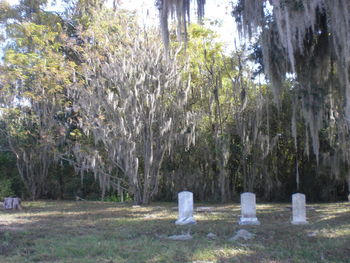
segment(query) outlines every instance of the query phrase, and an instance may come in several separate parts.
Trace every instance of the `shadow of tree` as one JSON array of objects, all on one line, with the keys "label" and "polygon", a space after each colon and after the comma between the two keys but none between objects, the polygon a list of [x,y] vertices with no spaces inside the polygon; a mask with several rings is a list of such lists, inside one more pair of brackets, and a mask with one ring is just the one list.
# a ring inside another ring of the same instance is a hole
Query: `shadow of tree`
[{"label": "shadow of tree", "polygon": [[[307,211],[310,225],[296,226],[290,224],[291,212],[286,204],[262,204],[257,206],[258,217],[262,224],[258,226],[238,226],[237,221],[240,212],[238,204],[226,205],[210,205],[214,208],[209,212],[196,213],[197,224],[190,228],[175,226],[174,223],[177,217],[177,211],[173,209],[174,203],[159,203],[149,206],[134,207],[130,204],[119,204],[100,202],[39,202],[27,205],[25,211],[10,213],[0,212],[0,261],[2,256],[7,259],[15,255],[26,258],[27,262],[41,261],[46,262],[71,262],[67,258],[73,257],[87,263],[94,258],[95,262],[135,262],[319,262],[326,260],[333,262],[344,262],[350,254],[349,248],[350,210],[346,203],[332,204],[323,204]],[[256,235],[252,240],[227,241],[240,229],[246,229]],[[172,241],[163,237],[188,231],[189,229],[194,239],[187,241]],[[206,236],[209,232],[216,233],[217,239],[211,239]],[[45,242],[51,249],[50,253],[45,252]],[[316,235],[310,236],[309,234],[316,231]],[[69,252],[59,252],[65,249]]]}]

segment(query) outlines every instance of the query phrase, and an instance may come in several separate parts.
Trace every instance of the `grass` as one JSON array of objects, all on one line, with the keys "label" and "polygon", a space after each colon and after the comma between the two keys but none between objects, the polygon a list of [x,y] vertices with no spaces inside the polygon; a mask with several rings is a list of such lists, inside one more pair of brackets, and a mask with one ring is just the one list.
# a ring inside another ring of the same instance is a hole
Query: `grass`
[{"label": "grass", "polygon": [[[229,262],[260,262],[264,263],[305,262],[350,262],[350,203],[308,204],[307,214],[310,224],[295,226],[290,224],[291,211],[288,204],[257,204],[258,219],[262,222],[260,226],[239,226],[237,222],[240,211],[239,204],[219,205],[212,205],[212,211],[194,213],[198,224],[190,228],[193,239],[188,241],[172,241],[163,237],[187,231],[188,227],[175,226],[177,212],[175,203],[156,203],[149,206],[134,207],[130,204],[122,204],[103,202],[87,202],[24,202],[22,211],[8,211],[0,210],[0,263],[50,262],[55,263],[123,263],[190,262],[194,263]],[[256,235],[252,240],[227,241],[240,229],[246,229]],[[219,238],[213,240],[206,237],[209,232],[215,233]]]}]

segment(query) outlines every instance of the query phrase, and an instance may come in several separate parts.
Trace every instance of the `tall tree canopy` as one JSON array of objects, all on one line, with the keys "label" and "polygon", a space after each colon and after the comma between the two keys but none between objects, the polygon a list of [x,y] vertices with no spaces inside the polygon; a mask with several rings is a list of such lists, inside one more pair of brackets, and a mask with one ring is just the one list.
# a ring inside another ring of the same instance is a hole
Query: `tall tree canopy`
[{"label": "tall tree canopy", "polygon": [[49,170],[53,163],[55,152],[65,136],[66,127],[59,120],[59,115],[64,115],[64,108],[66,101],[66,89],[70,82],[69,78],[71,74],[68,69],[71,68],[71,64],[64,57],[61,52],[62,43],[60,37],[63,31],[61,20],[57,16],[45,12],[41,9],[48,1],[28,1],[22,0],[19,6],[11,7],[4,5],[9,10],[3,22],[6,26],[6,33],[9,43],[5,50],[3,69],[3,73],[0,80],[1,88],[3,115],[6,125],[5,133],[11,150],[15,154],[19,173],[28,191],[33,199],[39,197],[44,191],[43,187],[48,176]]},{"label": "tall tree canopy", "polygon": [[[258,39],[258,48],[261,53],[264,72],[272,85],[276,105],[280,105],[285,83],[288,78],[293,80],[292,85],[293,102],[294,106],[292,122],[292,135],[297,149],[297,135],[296,122],[299,117],[306,123],[304,134],[306,149],[308,153],[309,138],[311,137],[312,149],[316,157],[316,163],[320,162],[320,134],[322,130],[330,136],[331,151],[333,167],[340,161],[350,164],[349,139],[350,109],[350,31],[350,2],[343,0],[332,1],[322,0],[238,0],[233,5],[233,15],[236,19],[241,35],[247,39]],[[190,4],[195,1],[180,1],[162,0],[160,12],[162,29],[166,38],[168,10],[173,10],[170,14],[175,14],[179,26],[186,29],[183,24],[189,17]],[[204,1],[197,1],[198,14],[203,14]],[[296,116],[295,108],[301,108],[300,116]]]},{"label": "tall tree canopy", "polygon": [[[204,0],[157,0],[162,25],[163,43],[157,28],[139,26],[137,14],[119,8],[115,3],[113,8],[106,6],[104,0],[84,0],[64,1],[67,5],[66,12],[48,12],[45,7],[49,0],[24,0],[14,6],[0,0],[0,22],[4,41],[0,71],[0,131],[2,135],[0,143],[0,196],[16,194],[34,198],[70,198],[75,195],[84,198],[120,199],[131,198],[138,203],[149,203],[152,199],[173,201],[179,191],[186,189],[194,192],[196,199],[227,202],[236,199],[241,191],[253,191],[266,200],[287,200],[294,191],[304,191],[311,200],[338,200],[345,197],[347,181],[350,188],[350,145],[347,113],[348,61],[347,16],[348,2],[337,0],[335,8],[326,1],[236,1],[232,9],[243,35],[252,39],[252,48],[237,50],[229,54],[215,32],[199,24],[189,24],[191,3],[197,6],[199,20],[204,14]],[[263,70],[268,81],[260,82],[253,78]],[[260,63],[259,71],[253,73],[251,60]],[[179,23],[173,27],[168,20],[171,16]]]},{"label": "tall tree canopy", "polygon": [[[350,121],[350,35],[349,31],[350,25],[350,2],[343,0],[332,1],[322,0],[293,0],[289,1],[267,0],[240,0],[235,5],[232,13],[235,17],[242,35],[249,38],[259,37],[261,46],[265,73],[273,85],[276,104],[279,103],[279,99],[287,73],[294,74],[298,84],[298,89],[303,99],[301,105],[304,110],[304,118],[308,124],[313,142],[313,149],[317,156],[319,150],[318,141],[318,136],[325,109],[321,106],[331,98],[332,102],[331,116],[334,117],[334,112],[338,113],[341,125],[348,125]],[[186,31],[186,22],[189,18],[191,0],[176,1],[170,0],[159,0],[161,25],[166,44],[168,37],[168,16],[173,15],[177,20],[180,34]],[[206,1],[197,1],[198,12],[200,16],[204,14],[203,9]],[[338,127],[343,131],[343,127]]]}]

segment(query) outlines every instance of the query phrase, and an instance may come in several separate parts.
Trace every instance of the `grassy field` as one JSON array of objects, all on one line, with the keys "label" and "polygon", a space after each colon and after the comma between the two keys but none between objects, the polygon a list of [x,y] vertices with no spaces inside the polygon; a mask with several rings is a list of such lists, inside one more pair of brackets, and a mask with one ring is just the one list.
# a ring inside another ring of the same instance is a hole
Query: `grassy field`
[{"label": "grassy field", "polygon": [[[221,205],[201,204],[196,206],[212,206],[211,212],[195,212],[197,224],[191,227],[192,240],[184,241],[173,241],[165,238],[170,235],[179,234],[183,231],[187,231],[188,227],[175,226],[177,212],[175,203],[155,203],[150,206],[134,207],[130,204],[122,204],[103,202],[23,202],[24,209],[18,212],[0,210],[0,263],[44,262],[91,263],[122,263],[186,262],[199,263],[222,262],[267,262],[271,263],[288,262],[350,262],[350,203],[308,204],[307,215],[310,225],[296,226],[290,224],[291,211],[289,204],[257,204],[258,217],[261,222],[261,226],[239,226],[237,222],[240,211],[239,204]],[[245,229],[255,234],[255,238],[250,240],[227,241],[240,229]],[[209,232],[216,233],[217,239],[211,239],[206,236]]]}]

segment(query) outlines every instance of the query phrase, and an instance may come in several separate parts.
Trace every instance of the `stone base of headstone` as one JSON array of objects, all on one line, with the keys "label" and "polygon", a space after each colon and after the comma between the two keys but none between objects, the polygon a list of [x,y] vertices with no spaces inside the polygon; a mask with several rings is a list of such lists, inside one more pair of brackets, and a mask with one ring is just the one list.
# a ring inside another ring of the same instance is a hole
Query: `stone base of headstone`
[{"label": "stone base of headstone", "polygon": [[244,229],[242,229],[238,231],[236,235],[230,238],[229,241],[235,241],[239,239],[249,240],[250,239],[254,238],[255,235]]},{"label": "stone base of headstone", "polygon": [[291,221],[291,224],[296,225],[305,225],[309,223],[308,221]]},{"label": "stone base of headstone", "polygon": [[190,218],[181,218],[177,220],[176,220],[175,224],[178,225],[183,225],[192,224],[196,224],[196,220],[192,217],[188,217]]},{"label": "stone base of headstone", "polygon": [[239,224],[240,225],[260,225],[260,222],[256,217],[254,218],[240,217]]}]

